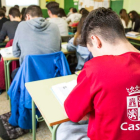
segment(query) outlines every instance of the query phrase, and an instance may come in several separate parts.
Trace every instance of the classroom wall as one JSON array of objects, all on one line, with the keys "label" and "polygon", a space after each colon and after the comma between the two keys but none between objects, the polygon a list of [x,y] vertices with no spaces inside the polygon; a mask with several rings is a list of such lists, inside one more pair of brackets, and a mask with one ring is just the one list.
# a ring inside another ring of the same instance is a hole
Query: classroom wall
[{"label": "classroom wall", "polygon": [[40,0],[40,6],[42,9],[46,9],[46,0]]},{"label": "classroom wall", "polygon": [[110,6],[114,12],[115,11],[118,15],[120,11],[123,7],[123,2],[125,1],[121,0],[111,0],[110,2]]},{"label": "classroom wall", "polygon": [[61,8],[64,8],[64,0],[54,0],[59,3]]},{"label": "classroom wall", "polygon": [[129,11],[134,10],[138,12],[139,14],[140,12],[140,0],[124,0],[123,8],[127,10],[127,12],[131,12]]}]

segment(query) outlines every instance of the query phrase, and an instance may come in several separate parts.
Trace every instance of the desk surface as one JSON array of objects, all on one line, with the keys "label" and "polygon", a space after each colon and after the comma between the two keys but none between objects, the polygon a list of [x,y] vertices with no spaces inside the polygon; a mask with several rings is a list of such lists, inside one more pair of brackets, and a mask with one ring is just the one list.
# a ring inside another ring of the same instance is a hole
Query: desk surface
[{"label": "desk surface", "polygon": [[60,83],[72,81],[72,80],[77,79],[77,76],[75,75],[69,75],[71,76],[66,76],[50,79],[33,82],[27,83],[25,85],[32,98],[36,105],[39,110],[40,111],[48,126],[52,126],[58,124],[68,121],[69,121],[68,117],[65,114],[64,106],[63,108],[52,92],[51,89],[52,86]]},{"label": "desk surface", "polygon": [[3,59],[4,61],[13,60],[11,61],[15,60],[19,60],[18,56],[17,58],[15,57],[4,57]]},{"label": "desk surface", "polygon": [[6,43],[10,41],[8,37],[6,37],[6,40],[5,38],[4,43]]},{"label": "desk surface", "polygon": [[[20,58],[12,57],[4,57],[3,60],[5,61],[10,60],[14,61],[12,60],[18,60]],[[74,54],[76,52],[68,52],[66,49],[62,48],[61,51],[65,54]]]},{"label": "desk surface", "polygon": [[133,39],[134,40],[140,41],[140,36],[139,36],[135,38],[136,37],[125,36],[129,39]]}]

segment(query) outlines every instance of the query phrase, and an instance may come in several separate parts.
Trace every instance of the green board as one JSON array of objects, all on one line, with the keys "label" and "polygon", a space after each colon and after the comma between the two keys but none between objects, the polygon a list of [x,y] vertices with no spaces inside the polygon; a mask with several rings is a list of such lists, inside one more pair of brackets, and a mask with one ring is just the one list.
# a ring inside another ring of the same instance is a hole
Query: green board
[{"label": "green board", "polygon": [[122,8],[123,10],[123,0],[114,0],[116,1],[111,1],[110,7],[111,7],[113,11],[115,11],[118,15],[120,11]]},{"label": "green board", "polygon": [[43,17],[45,18],[49,17],[48,14],[47,9],[42,9]]},{"label": "green board", "polygon": [[[119,14],[119,12],[123,7],[123,0],[111,0],[110,5],[110,6],[113,10],[114,11],[118,14]],[[74,5],[74,3],[77,3],[72,0],[65,0],[64,3],[65,1],[64,5],[65,9],[64,7],[66,14],[70,11],[69,10],[70,7],[74,7],[78,9],[78,5]]]},{"label": "green board", "polygon": [[73,1],[74,0],[65,0],[64,2],[64,6],[65,8],[64,9],[67,15],[69,11],[69,8],[73,7],[77,9],[78,11],[78,5],[74,5],[74,3],[78,3]]}]

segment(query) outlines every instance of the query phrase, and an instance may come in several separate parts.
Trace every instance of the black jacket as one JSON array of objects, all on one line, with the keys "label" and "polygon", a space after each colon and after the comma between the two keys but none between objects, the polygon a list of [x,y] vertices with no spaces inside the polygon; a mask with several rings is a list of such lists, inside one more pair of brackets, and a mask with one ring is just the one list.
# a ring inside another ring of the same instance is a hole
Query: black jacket
[{"label": "black jacket", "polygon": [[[139,32],[140,30],[140,19],[136,19],[132,24],[132,29],[133,27],[132,31]],[[134,29],[133,26],[134,22],[135,24]]]},{"label": "black jacket", "polygon": [[7,21],[9,21],[9,19],[8,19],[4,17],[4,19],[3,17],[0,21],[0,31],[1,31],[3,24]]}]

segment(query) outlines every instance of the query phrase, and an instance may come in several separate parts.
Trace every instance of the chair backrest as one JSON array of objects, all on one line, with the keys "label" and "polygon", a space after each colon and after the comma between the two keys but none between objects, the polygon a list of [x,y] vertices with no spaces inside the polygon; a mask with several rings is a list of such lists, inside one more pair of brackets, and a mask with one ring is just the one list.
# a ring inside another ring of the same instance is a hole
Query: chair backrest
[{"label": "chair backrest", "polygon": [[26,56],[15,77],[10,87],[9,92],[8,90],[9,95],[12,95],[14,93],[18,93],[20,88],[21,89],[23,90],[20,90],[20,94],[23,94],[25,97],[25,101],[29,100],[27,101],[29,102],[25,102],[25,106],[28,108],[31,108],[31,98],[28,92],[25,87],[25,83],[30,82],[47,79],[56,77],[60,76],[64,76],[69,75],[71,74],[67,60],[63,52],[55,52],[57,53],[38,55],[30,55]]},{"label": "chair backrest", "polygon": [[61,36],[62,43],[63,42],[68,42],[72,37],[73,39],[74,35],[70,35],[66,36]]}]

